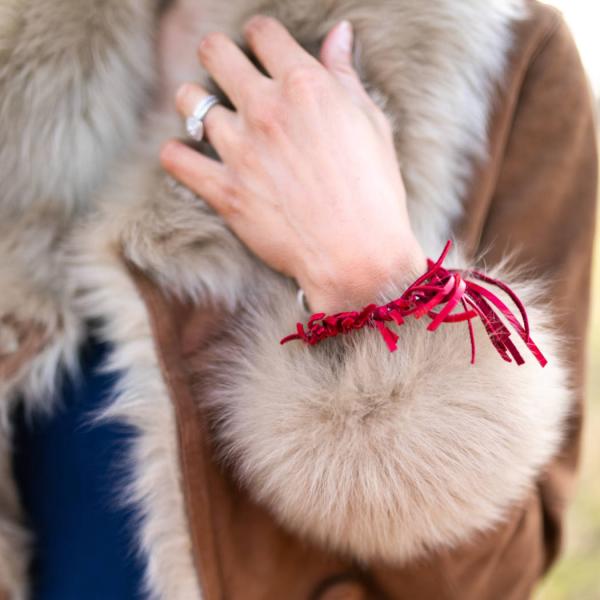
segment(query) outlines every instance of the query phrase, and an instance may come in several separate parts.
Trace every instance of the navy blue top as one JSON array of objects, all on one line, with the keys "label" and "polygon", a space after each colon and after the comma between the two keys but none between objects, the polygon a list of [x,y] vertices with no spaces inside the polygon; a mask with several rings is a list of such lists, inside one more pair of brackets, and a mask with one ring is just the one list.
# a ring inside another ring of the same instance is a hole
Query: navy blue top
[{"label": "navy blue top", "polygon": [[18,415],[16,426],[14,468],[23,503],[36,541],[32,568],[33,600],[133,600],[143,597],[140,593],[142,570],[141,560],[134,550],[135,517],[122,503],[123,488],[126,481],[125,453],[133,432],[124,426],[112,423],[92,423],[93,415],[105,402],[113,387],[115,377],[97,370],[108,350],[107,346],[91,339],[81,353],[82,377],[77,382],[66,381],[62,388],[61,407],[50,417],[37,417],[28,422],[22,415]]}]

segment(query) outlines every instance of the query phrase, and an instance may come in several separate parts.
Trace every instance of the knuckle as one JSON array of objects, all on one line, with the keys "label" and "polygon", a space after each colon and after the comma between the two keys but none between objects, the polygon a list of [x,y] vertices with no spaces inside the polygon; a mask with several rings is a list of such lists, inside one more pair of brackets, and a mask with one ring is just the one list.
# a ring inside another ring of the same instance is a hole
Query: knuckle
[{"label": "knuckle", "polygon": [[275,19],[269,16],[263,15],[255,15],[246,21],[244,28],[246,34],[252,36],[256,34],[263,34],[273,30],[276,25]]},{"label": "knuckle", "polygon": [[236,170],[239,173],[244,173],[248,171],[252,172],[257,164],[257,154],[255,145],[252,140],[244,137],[236,143],[236,149],[234,161]]},{"label": "knuckle", "polygon": [[230,217],[239,214],[241,211],[242,204],[241,199],[241,191],[240,186],[233,181],[227,181],[221,186],[220,195],[220,200],[221,212],[226,216]]},{"label": "knuckle", "polygon": [[283,89],[290,98],[306,100],[312,97],[316,97],[323,90],[324,84],[323,74],[320,69],[314,66],[303,66],[295,67],[288,72],[283,81]]},{"label": "knuckle", "polygon": [[280,131],[283,118],[283,108],[280,102],[263,98],[253,101],[248,108],[248,120],[252,128],[270,136],[275,135]]},{"label": "knuckle", "polygon": [[219,45],[223,44],[226,39],[225,33],[217,32],[213,32],[206,35],[202,40],[198,48],[198,52],[201,57],[206,57],[210,56],[215,49],[219,47]]}]

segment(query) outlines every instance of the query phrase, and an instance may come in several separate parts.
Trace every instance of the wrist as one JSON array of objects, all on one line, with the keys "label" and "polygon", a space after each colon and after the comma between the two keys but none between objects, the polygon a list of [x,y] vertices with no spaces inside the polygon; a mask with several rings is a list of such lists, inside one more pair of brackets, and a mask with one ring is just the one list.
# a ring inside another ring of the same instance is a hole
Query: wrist
[{"label": "wrist", "polygon": [[327,272],[305,282],[298,280],[305,293],[307,302],[312,312],[323,312],[330,314],[348,310],[357,310],[368,304],[377,302],[380,294],[388,289],[393,285],[415,277],[424,272],[426,268],[426,258],[419,244],[415,240],[392,253],[385,253],[380,257],[373,258],[367,255],[357,261],[342,261]]}]

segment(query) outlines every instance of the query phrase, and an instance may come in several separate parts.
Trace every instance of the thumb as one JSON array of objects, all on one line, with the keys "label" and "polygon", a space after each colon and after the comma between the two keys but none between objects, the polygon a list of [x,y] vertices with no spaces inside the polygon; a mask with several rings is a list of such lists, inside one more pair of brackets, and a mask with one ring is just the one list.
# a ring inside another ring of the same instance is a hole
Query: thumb
[{"label": "thumb", "polygon": [[345,87],[354,92],[358,91],[362,91],[362,85],[352,64],[353,32],[352,26],[349,21],[344,20],[337,24],[328,34],[324,40],[322,45],[320,54],[322,63],[333,76]]}]

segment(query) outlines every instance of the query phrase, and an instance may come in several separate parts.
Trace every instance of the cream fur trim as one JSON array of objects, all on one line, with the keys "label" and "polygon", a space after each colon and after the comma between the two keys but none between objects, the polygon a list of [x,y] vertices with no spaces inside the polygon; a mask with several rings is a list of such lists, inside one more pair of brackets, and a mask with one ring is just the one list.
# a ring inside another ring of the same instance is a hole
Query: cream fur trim
[{"label": "cream fur trim", "polygon": [[155,77],[152,56],[152,34],[156,6],[153,0],[3,0],[0,4],[0,182],[0,358],[19,351],[19,328],[31,323],[47,333],[48,342],[40,353],[0,383],[0,472],[3,482],[0,488],[0,590],[5,587],[13,600],[26,597],[30,537],[23,529],[10,468],[10,414],[17,399],[23,400],[27,411],[49,412],[55,405],[51,400],[62,373],[77,371],[77,351],[82,332],[80,317],[74,311],[66,289],[66,278],[61,247],[77,212],[89,206],[91,194],[100,186],[121,152],[127,151],[139,130],[139,123]]},{"label": "cream fur trim", "polygon": [[153,46],[153,34],[157,1],[150,0],[3,0],[0,9],[0,114],[2,141],[0,148],[0,180],[2,184],[2,211],[8,207],[23,208],[44,204],[67,211],[82,207],[89,202],[90,194],[102,185],[108,171],[136,137],[143,109],[149,100],[152,87],[156,79]]},{"label": "cream fur trim", "polygon": [[551,362],[543,370],[525,349],[527,363],[521,367],[503,362],[480,325],[476,326],[477,362],[471,367],[469,339],[465,324],[446,324],[434,333],[427,332],[423,322],[408,321],[399,330],[399,349],[391,355],[377,332],[368,330],[330,340],[310,348],[296,341],[280,348],[276,340],[295,329],[295,323],[306,319],[296,305],[291,285],[270,286],[262,283],[269,295],[260,294],[245,321],[234,325],[237,342],[219,347],[209,397],[225,458],[258,501],[267,505],[283,525],[328,547],[364,561],[403,563],[444,547],[452,547],[499,523],[513,505],[523,499],[560,445],[564,420],[572,399],[558,344],[535,304],[532,284],[514,284],[514,288],[525,302],[534,326],[533,336]]},{"label": "cream fur trim", "polygon": [[106,368],[120,375],[115,396],[99,418],[121,421],[133,427],[137,433],[130,451],[131,480],[128,489],[119,491],[118,501],[130,503],[137,510],[140,521],[139,534],[139,549],[146,560],[145,587],[149,598],[176,600],[192,600],[201,598],[192,557],[191,542],[182,491],[175,414],[159,365],[146,309],[123,262],[120,241],[109,236],[107,230],[90,228],[81,232],[80,243],[71,258],[70,274],[77,283],[77,308],[81,315],[102,320],[100,335],[113,346]]}]

